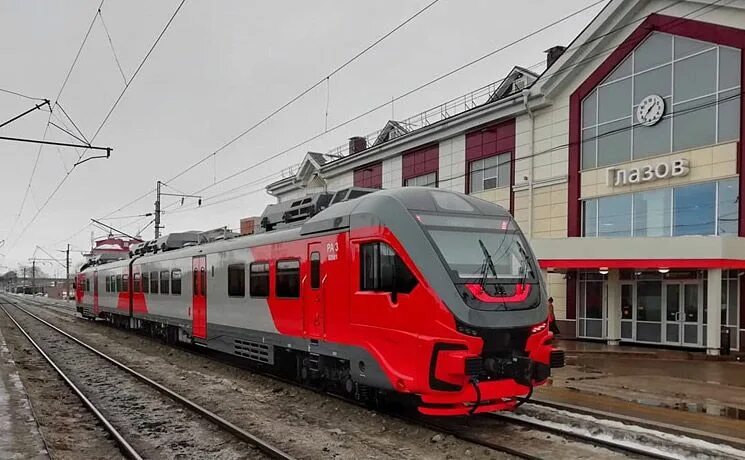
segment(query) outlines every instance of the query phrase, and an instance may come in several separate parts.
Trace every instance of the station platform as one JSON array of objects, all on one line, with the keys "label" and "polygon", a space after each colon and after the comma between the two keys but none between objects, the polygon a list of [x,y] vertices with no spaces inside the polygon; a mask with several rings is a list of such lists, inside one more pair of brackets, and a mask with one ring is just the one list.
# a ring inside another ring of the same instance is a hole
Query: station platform
[{"label": "station platform", "polygon": [[696,352],[625,346],[611,346],[600,343],[559,340],[557,346],[567,351],[567,367],[555,370],[549,384],[536,390],[535,398],[545,401],[571,405],[648,421],[652,424],[669,425],[740,440],[745,444],[745,362],[737,360],[737,356],[730,356],[728,360],[708,360],[704,352]]},{"label": "station platform", "polygon": [[47,449],[35,419],[23,384],[16,369],[16,365],[9,351],[1,330],[0,333],[0,459],[35,459],[49,458]]}]

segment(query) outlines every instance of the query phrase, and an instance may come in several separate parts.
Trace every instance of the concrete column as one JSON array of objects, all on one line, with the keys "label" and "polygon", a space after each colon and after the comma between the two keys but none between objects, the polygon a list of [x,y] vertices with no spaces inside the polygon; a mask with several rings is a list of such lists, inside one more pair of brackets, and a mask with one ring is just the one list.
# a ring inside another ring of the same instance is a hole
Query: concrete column
[{"label": "concrete column", "polygon": [[708,355],[719,355],[720,351],[721,314],[722,284],[722,269],[708,269],[707,290],[707,304],[708,308],[707,317],[707,332],[705,345],[706,345]]},{"label": "concrete column", "polygon": [[608,345],[619,345],[621,336],[621,296],[620,273],[618,269],[612,269],[608,271],[607,280],[607,341]]}]

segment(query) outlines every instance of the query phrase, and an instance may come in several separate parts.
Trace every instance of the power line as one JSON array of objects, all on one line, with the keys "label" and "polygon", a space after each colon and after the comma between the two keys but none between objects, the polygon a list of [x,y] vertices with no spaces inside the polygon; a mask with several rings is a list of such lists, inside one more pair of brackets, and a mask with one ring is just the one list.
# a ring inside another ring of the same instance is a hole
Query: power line
[{"label": "power line", "polygon": [[21,97],[30,100],[43,101],[46,99],[41,98],[33,97],[17,92],[1,88],[0,87],[0,92],[1,92]]},{"label": "power line", "polygon": [[[104,126],[128,89],[171,24],[186,0],[182,0],[140,63],[130,79],[127,83],[90,140],[90,142],[93,142]],[[28,222],[14,242],[13,247],[18,242],[55,195],[66,181],[70,175],[75,169],[75,165],[71,170],[66,173],[58,184],[29,222]],[[80,164],[80,160],[85,153],[87,149],[79,155],[76,165]],[[88,33],[91,31],[89,27]],[[103,3],[102,1],[99,10]],[[47,123],[47,130],[49,125]]]},{"label": "power line", "polygon": [[[201,189],[198,193],[226,181],[255,167],[290,151],[296,148],[314,140],[322,136],[325,132],[315,136],[314,136],[288,149],[286,149],[270,158],[254,165],[251,165],[247,168],[212,184],[211,185]],[[647,16],[645,16],[630,22],[620,27],[616,28],[609,32],[598,37],[596,37],[587,41],[590,42],[598,40],[605,36],[607,36],[620,30],[634,23],[644,20]],[[109,214],[109,216],[128,207],[146,197],[152,193],[152,189],[144,194],[138,197],[117,209]],[[362,117],[369,114],[389,104],[388,100],[386,103],[362,114],[356,117],[349,121],[336,126],[330,130],[337,129]],[[594,6],[602,2],[595,2],[589,6],[579,11],[574,13],[567,17],[562,19],[565,20],[583,11]],[[483,56],[472,62],[471,64],[482,60],[491,55],[495,54],[498,51],[496,50],[491,52],[485,57]],[[670,8],[682,1],[678,1],[671,5],[666,6],[654,12],[658,13],[665,9]],[[409,92],[399,98],[403,97],[428,85],[426,84],[421,86],[416,89]],[[584,43],[577,46],[569,49],[575,49],[579,48],[583,46],[587,46],[587,43]],[[713,9],[720,8],[712,6],[715,4],[711,4],[704,7],[704,8],[709,7]],[[428,84],[431,84],[446,77],[442,76]],[[687,16],[698,11],[703,8],[699,8],[699,9],[687,14]],[[540,30],[544,30],[551,25],[548,25]],[[560,20],[552,24],[555,25],[562,20]],[[452,71],[447,74],[450,75],[455,72]],[[530,34],[533,36],[537,31]],[[460,70],[466,67],[461,66]],[[78,232],[79,234],[85,227]],[[516,42],[522,41],[518,39]],[[502,47],[498,49],[506,49]],[[721,0],[718,0],[716,3]]]},{"label": "power line", "polygon": [[282,105],[273,111],[217,149],[168,180],[168,182],[175,180],[206,161],[210,158],[215,156],[228,147],[263,124],[270,119],[303,97],[311,91],[327,81],[331,77],[345,68],[380,43],[430,8],[436,4],[439,0],[434,0],[388,32],[333,70],[326,76],[317,81]]},{"label": "power line", "polygon": [[112,53],[118,68],[126,86],[127,80],[118,57],[114,47],[112,39],[108,29],[102,16],[101,9],[99,9],[98,12],[99,17],[109,42]]},{"label": "power line", "polygon": [[93,17],[85,35],[82,42],[79,47],[75,57],[66,75],[62,85],[55,100],[55,102],[59,101],[62,93],[74,69],[89,36],[96,19],[98,12],[102,7],[105,0],[101,0],[96,13]]}]

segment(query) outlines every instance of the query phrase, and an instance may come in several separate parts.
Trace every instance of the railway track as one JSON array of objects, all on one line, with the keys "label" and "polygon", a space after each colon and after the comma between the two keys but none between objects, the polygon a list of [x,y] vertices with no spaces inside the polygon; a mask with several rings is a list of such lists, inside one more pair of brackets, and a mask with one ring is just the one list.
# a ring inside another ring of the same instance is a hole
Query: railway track
[{"label": "railway track", "polygon": [[[409,423],[424,427],[446,436],[450,436],[481,447],[497,451],[519,458],[532,459],[545,458],[549,455],[495,441],[493,434],[498,431],[504,431],[504,426],[520,426],[531,432],[537,433],[544,439],[550,435],[553,439],[572,442],[597,448],[609,453],[638,458],[669,459],[686,458],[687,454],[646,446],[642,443],[625,440],[610,439],[598,432],[588,434],[567,424],[563,426],[526,417],[521,414],[483,414],[461,423],[455,423],[450,419],[441,420],[415,416],[411,417],[400,413],[393,413],[389,411],[379,411],[381,414],[400,419]],[[251,371],[282,382],[297,386],[297,382],[287,380],[236,361],[227,356],[220,356],[208,352],[210,358],[219,360],[227,364],[244,368],[249,367]],[[348,398],[332,393],[322,392],[329,396],[351,403],[358,403]],[[60,310],[59,313],[75,313],[59,307],[52,310]],[[204,350],[186,349],[191,352],[204,355]],[[35,299],[32,304],[47,306],[47,302],[40,302]],[[540,402],[526,404],[524,407],[541,405]],[[304,387],[314,391],[321,391],[311,387]]]},{"label": "railway track", "polygon": [[[97,349],[62,330],[22,307],[19,303],[2,295],[0,299],[0,307],[14,325],[19,330],[95,416],[127,457],[137,459],[158,456],[193,456],[204,458],[213,457],[218,454],[228,458],[245,458],[248,453],[252,457],[288,460],[294,458],[277,447],[118,361]],[[186,411],[175,406],[186,407]]]}]

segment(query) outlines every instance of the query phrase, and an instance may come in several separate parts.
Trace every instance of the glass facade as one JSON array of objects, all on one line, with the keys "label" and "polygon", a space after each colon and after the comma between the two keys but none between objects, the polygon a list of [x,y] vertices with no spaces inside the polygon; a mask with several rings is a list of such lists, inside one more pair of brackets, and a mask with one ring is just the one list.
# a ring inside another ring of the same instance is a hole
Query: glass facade
[{"label": "glass facade", "polygon": [[702,235],[737,236],[739,215],[738,208],[738,178],[646,191],[591,199],[583,201],[583,234],[587,237],[646,237]]},{"label": "glass facade", "polygon": [[[607,317],[614,314],[609,305],[620,305],[620,341],[660,344],[671,346],[706,347],[707,309],[707,270],[672,270],[664,274],[656,270],[620,270],[618,295],[621,299],[608,299],[608,277],[595,271],[580,271],[577,285],[578,319],[578,337],[603,339],[608,337],[607,327]],[[721,316],[722,326],[730,330],[731,348],[739,349],[737,326],[739,319],[739,275],[737,270],[723,270],[722,275],[722,291]]]},{"label": "glass facade", "polygon": [[[582,169],[591,169],[667,153],[735,140],[739,138],[740,50],[662,33],[652,33],[592,92],[582,101]],[[664,101],[663,117],[650,127],[639,122],[637,112],[641,101],[651,95],[658,96]]]}]

